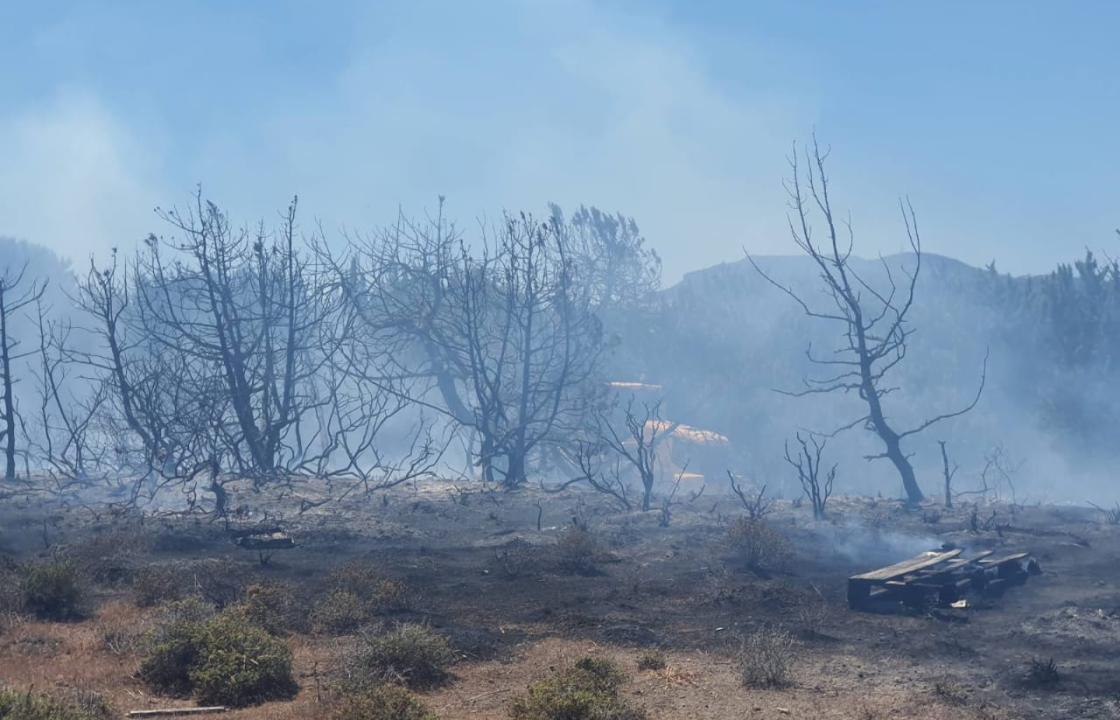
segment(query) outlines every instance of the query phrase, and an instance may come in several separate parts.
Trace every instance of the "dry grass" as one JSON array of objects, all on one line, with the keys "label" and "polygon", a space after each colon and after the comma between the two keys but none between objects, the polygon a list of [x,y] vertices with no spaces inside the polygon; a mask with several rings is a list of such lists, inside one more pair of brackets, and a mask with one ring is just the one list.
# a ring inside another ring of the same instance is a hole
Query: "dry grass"
[{"label": "dry grass", "polygon": [[765,628],[754,631],[742,639],[737,657],[743,684],[749,687],[780,688],[789,686],[792,682],[792,669],[794,657],[794,640],[786,631],[775,628]]}]

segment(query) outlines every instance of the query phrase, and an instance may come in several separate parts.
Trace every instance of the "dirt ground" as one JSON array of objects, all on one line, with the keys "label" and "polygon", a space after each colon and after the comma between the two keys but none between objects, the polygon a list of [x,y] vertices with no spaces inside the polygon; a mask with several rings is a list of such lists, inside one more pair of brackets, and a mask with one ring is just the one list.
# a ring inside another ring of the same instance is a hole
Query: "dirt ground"
[{"label": "dirt ground", "polygon": [[[565,494],[464,492],[449,483],[433,483],[299,511],[300,500],[314,497],[307,487],[277,497],[243,490],[235,499],[237,526],[280,522],[298,544],[260,564],[257,554],[234,546],[224,525],[205,516],[114,512],[111,508],[27,492],[11,493],[0,504],[0,553],[20,562],[62,551],[76,557],[97,582],[91,616],[78,622],[49,623],[16,616],[0,620],[0,683],[19,688],[100,692],[118,711],[188,704],[152,695],[135,676],[140,660],[139,644],[111,643],[115,628],[137,633],[154,621],[156,609],[138,607],[127,577],[146,564],[188,568],[218,562],[239,587],[273,580],[314,588],[335,565],[361,558],[405,584],[414,600],[394,621],[424,622],[450,639],[459,656],[451,681],[420,696],[441,719],[506,718],[509,704],[525,687],[584,655],[615,658],[631,676],[622,693],[654,718],[1019,719],[1120,718],[1120,526],[1107,524],[1102,514],[1088,508],[983,506],[975,510],[988,529],[970,530],[973,508],[908,510],[895,500],[834,498],[828,520],[814,521],[808,508],[780,502],[767,520],[790,540],[794,555],[784,567],[761,573],[737,564],[725,541],[728,524],[743,512],[736,499],[708,494],[674,508],[669,527],[659,526],[659,513],[609,511],[599,497],[575,492]],[[1044,573],[995,600],[977,599],[967,611],[872,614],[847,610],[844,583],[849,575],[894,562],[947,542],[969,549],[1028,550],[1039,559]],[[230,712],[229,719],[324,717],[331,685],[352,640],[307,632],[290,636],[300,690],[295,699]],[[736,659],[741,636],[762,627],[783,627],[796,638],[792,686],[761,691],[743,686]],[[557,538],[575,517],[586,521],[600,548],[589,572],[571,572],[557,562]],[[1061,678],[1053,687],[1038,688],[1026,680],[1029,661],[1053,658]],[[662,650],[668,662],[662,670],[637,670],[636,657],[653,646]]]}]

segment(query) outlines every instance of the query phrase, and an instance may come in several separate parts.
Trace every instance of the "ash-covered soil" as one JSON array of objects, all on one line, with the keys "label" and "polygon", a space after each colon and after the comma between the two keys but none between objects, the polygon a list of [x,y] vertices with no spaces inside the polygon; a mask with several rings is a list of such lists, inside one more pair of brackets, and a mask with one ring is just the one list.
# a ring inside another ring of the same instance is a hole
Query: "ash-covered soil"
[{"label": "ash-covered soil", "polygon": [[[439,718],[502,718],[527,685],[586,655],[616,659],[629,676],[621,694],[654,718],[1120,718],[1120,529],[1091,508],[991,505],[909,510],[894,500],[834,498],[828,520],[814,521],[808,508],[780,501],[765,522],[789,542],[752,570],[728,542],[729,529],[744,512],[736,498],[707,494],[674,506],[667,528],[659,512],[619,512],[591,493],[465,492],[448,481],[307,507],[316,496],[307,485],[272,494],[238,490],[228,526],[279,525],[297,545],[264,558],[231,542],[227,522],[199,514],[128,510],[30,491],[8,492],[0,507],[0,551],[9,567],[57,555],[77,559],[88,594],[84,618],[55,623],[9,612],[0,623],[0,682],[19,689],[97,692],[118,711],[191,704],[188,700],[156,696],[137,676],[147,630],[160,620],[161,600],[137,600],[153,575],[178,584],[175,596],[198,595],[215,604],[236,604],[250,586],[281,583],[309,617],[332,569],[358,560],[404,588],[408,600],[384,612],[373,624],[422,623],[448,638],[457,656],[449,681],[418,693]],[[974,598],[967,610],[870,614],[847,610],[844,584],[849,575],[907,558],[948,541],[966,549],[1027,550],[1038,558],[1044,572],[998,598]],[[309,624],[287,634],[300,689],[295,698],[237,710],[230,718],[311,718],[328,716],[355,634],[323,632]],[[776,627],[793,638],[790,684],[776,688],[746,687],[741,680],[739,649],[743,636]],[[574,522],[586,525],[592,546],[572,549],[563,538]],[[659,648],[667,664],[661,669],[638,670],[638,657]],[[1053,659],[1057,681],[1039,683],[1030,666]],[[982,524],[973,530],[973,510]]]}]

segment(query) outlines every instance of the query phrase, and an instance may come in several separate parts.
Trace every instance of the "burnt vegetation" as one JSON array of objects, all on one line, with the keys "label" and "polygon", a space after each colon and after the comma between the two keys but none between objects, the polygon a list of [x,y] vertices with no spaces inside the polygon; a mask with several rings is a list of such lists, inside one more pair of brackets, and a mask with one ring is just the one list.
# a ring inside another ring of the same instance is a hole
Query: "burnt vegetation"
[{"label": "burnt vegetation", "polygon": [[[791,159],[789,228],[800,259],[749,258],[662,288],[660,261],[630,218],[593,209],[506,214],[466,231],[451,220],[442,197],[432,212],[365,233],[326,233],[292,199],[271,222],[241,222],[199,191],[182,207],[157,211],[158,229],[134,250],[92,260],[79,272],[36,273],[33,262],[0,272],[0,666],[0,717],[81,719],[198,705],[235,707],[240,716],[391,720],[484,717],[524,720],[633,720],[661,717],[813,716],[828,693],[831,717],[1070,717],[1113,710],[1120,600],[1113,575],[1120,507],[1108,496],[1082,507],[1045,505],[1037,494],[1031,445],[986,414],[985,402],[1014,402],[1056,439],[1048,452],[1104,453],[1101,433],[1078,438],[1079,423],[1110,418],[1115,363],[1120,271],[1092,256],[1029,282],[980,269],[950,287],[946,260],[925,255],[914,207],[901,202],[904,254],[869,262],[857,257],[854,225],[836,210],[825,150],[814,142]],[[979,340],[958,353],[938,324],[960,320],[936,282],[1008,319],[1010,340],[977,319]],[[1003,379],[1012,372],[1045,389],[1020,397]],[[1010,609],[1001,597],[1030,576],[1038,595],[1020,591]],[[1006,352],[1028,336],[1034,352]]]}]

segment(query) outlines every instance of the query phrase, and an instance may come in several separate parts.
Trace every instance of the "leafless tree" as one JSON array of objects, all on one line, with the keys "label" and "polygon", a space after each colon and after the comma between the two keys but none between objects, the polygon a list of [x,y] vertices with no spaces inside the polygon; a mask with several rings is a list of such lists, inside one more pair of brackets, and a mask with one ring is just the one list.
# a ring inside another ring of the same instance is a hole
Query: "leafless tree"
[{"label": "leafless tree", "polygon": [[[908,499],[912,505],[924,499],[903,441],[940,422],[963,415],[976,406],[985,386],[987,363],[985,356],[979,387],[973,399],[962,408],[930,417],[901,431],[884,408],[884,398],[898,388],[889,384],[888,375],[905,359],[913,331],[909,323],[922,257],[921,241],[916,216],[908,200],[900,202],[907,237],[913,256],[913,270],[903,268],[904,279],[900,281],[886,260],[881,261],[886,278],[886,288],[878,288],[859,273],[851,262],[855,236],[850,222],[836,217],[832,208],[829,181],[824,167],[828,152],[822,151],[815,138],[805,154],[806,171],[803,175],[796,147],[790,158],[792,177],[786,184],[792,213],[788,224],[794,243],[815,263],[828,304],[816,307],[790,288],[771,277],[748,255],[750,262],[765,279],[792,298],[808,316],[839,325],[843,342],[834,352],[824,356],[815,355],[811,346],[807,352],[808,359],[823,370],[819,376],[805,378],[805,388],[787,394],[801,396],[816,394],[856,392],[866,406],[864,414],[831,430],[830,435],[861,425],[878,436],[885,450],[867,459],[888,459],[895,466]],[[826,227],[823,240],[815,236],[811,220],[818,213]]]},{"label": "leafless tree", "polygon": [[739,500],[748,514],[749,519],[756,520],[764,518],[773,509],[773,499],[767,497],[767,484],[753,487],[745,487],[743,484],[731,470],[727,470],[730,488]]},{"label": "leafless tree", "polygon": [[[424,419],[404,418],[409,401],[399,379],[382,373],[382,354],[357,331],[356,316],[334,271],[314,263],[297,229],[295,200],[281,216],[278,229],[234,227],[221,209],[198,194],[189,210],[160,212],[173,229],[172,238],[150,237],[131,263],[120,263],[115,253],[108,267],[92,266],[78,289],[77,300],[90,319],[95,342],[80,358],[107,391],[99,421],[114,440],[117,460],[137,471],[138,483],[151,479],[156,485],[202,483],[214,496],[219,513],[225,506],[225,483],[244,476],[259,484],[309,475],[344,493],[385,487],[430,473],[442,450]],[[392,446],[404,445],[404,454],[386,451],[385,433],[394,430]]]},{"label": "leafless tree", "polygon": [[40,298],[36,303],[36,317],[40,343],[34,361],[29,361],[30,374],[37,381],[38,405],[37,421],[27,433],[27,445],[57,481],[59,491],[73,483],[88,481],[91,472],[101,466],[105,439],[98,435],[95,421],[106,398],[106,385],[95,378],[85,377],[79,373],[80,365],[72,348],[73,325],[69,318],[55,318]]},{"label": "leafless tree", "polygon": [[585,484],[592,489],[613,499],[625,510],[632,510],[631,491],[623,466],[623,458],[613,451],[601,437],[594,440],[576,440],[574,463],[578,470],[574,477],[555,486],[551,486],[542,481],[542,487],[546,492],[555,493],[579,484]]},{"label": "leafless tree", "polygon": [[650,510],[657,473],[657,450],[664,438],[672,434],[675,426],[661,418],[661,402],[639,402],[630,397],[622,411],[621,422],[612,418],[618,412],[608,412],[602,416],[599,425],[600,436],[608,447],[628,464],[638,475],[642,488],[642,511]]},{"label": "leafless tree", "polygon": [[15,314],[40,300],[45,290],[45,283],[36,281],[25,284],[26,263],[16,271],[6,267],[0,277],[0,391],[2,398],[0,409],[0,422],[4,426],[0,430],[5,461],[4,479],[9,482],[16,480],[17,436],[20,425],[20,419],[14,393],[14,386],[18,381],[15,376],[13,364],[20,359],[26,357],[34,351],[20,351],[21,340],[11,334],[12,319]]},{"label": "leafless tree", "polygon": [[796,470],[803,491],[811,503],[815,520],[825,518],[826,505],[832,493],[837,468],[836,464],[822,473],[822,456],[827,444],[827,440],[811,433],[804,437],[799,431],[795,436],[798,447],[792,453],[788,439],[784,447],[784,457],[786,462]]},{"label": "leafless tree", "polygon": [[600,323],[575,285],[575,265],[555,222],[538,223],[527,215],[507,216],[492,233],[484,227],[481,238],[470,244],[442,217],[442,201],[439,215],[422,224],[403,219],[390,230],[355,244],[348,256],[333,255],[328,247],[320,250],[326,264],[333,268],[363,326],[361,330],[390,352],[401,378],[428,378],[427,386],[418,381],[409,392],[416,403],[438,410],[470,438],[469,452],[484,481],[514,488],[527,480],[529,458],[554,443],[570,440],[593,399],[586,393],[597,371],[602,344]]}]

